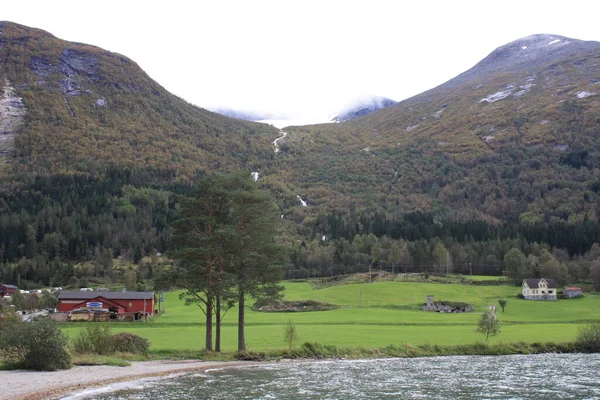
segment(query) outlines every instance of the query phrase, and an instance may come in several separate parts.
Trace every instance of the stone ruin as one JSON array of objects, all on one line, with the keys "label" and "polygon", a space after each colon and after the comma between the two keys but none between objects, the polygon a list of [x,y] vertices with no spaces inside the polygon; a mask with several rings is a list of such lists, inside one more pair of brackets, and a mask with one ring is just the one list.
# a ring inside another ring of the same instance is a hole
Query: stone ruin
[{"label": "stone ruin", "polygon": [[442,301],[438,302],[434,301],[434,295],[428,295],[426,304],[421,307],[422,311],[452,313],[469,312],[473,310],[472,306],[465,303],[453,302],[448,302]]}]

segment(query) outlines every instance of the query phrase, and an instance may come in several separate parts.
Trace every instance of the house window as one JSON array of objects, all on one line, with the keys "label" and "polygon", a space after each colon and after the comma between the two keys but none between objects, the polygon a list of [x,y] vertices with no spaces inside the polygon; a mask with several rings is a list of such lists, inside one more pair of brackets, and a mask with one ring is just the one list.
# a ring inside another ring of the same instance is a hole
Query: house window
[{"label": "house window", "polygon": [[554,291],[550,290],[549,289],[548,294],[553,294],[553,292]]}]

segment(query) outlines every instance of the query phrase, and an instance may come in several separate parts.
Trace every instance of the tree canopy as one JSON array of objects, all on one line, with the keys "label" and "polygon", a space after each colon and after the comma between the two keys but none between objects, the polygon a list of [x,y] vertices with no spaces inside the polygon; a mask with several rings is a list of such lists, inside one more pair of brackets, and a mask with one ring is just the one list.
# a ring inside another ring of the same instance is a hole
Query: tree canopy
[{"label": "tree canopy", "polygon": [[277,283],[281,277],[284,250],[276,241],[278,213],[267,193],[259,190],[248,172],[238,172],[226,175],[214,174],[205,177],[198,183],[194,198],[181,198],[179,203],[181,218],[174,223],[173,243],[176,249],[169,254],[177,261],[177,266],[167,274],[170,283],[185,289],[182,295],[187,304],[198,304],[206,316],[206,350],[213,351],[213,317],[216,322],[216,351],[220,351],[220,325],[222,308],[228,309],[237,299],[239,316],[238,351],[245,351],[244,326],[245,296],[260,297],[276,295],[279,289]]}]

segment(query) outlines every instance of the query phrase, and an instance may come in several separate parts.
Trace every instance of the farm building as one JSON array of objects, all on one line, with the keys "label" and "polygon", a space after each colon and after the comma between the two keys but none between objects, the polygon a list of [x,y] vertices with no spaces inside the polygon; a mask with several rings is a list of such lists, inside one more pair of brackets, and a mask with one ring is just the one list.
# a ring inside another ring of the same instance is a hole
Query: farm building
[{"label": "farm building", "polygon": [[557,300],[557,286],[556,282],[552,279],[546,278],[541,278],[539,279],[524,279],[522,285],[522,294],[525,299],[532,300]]},{"label": "farm building", "polygon": [[11,296],[17,292],[18,290],[17,286],[6,284],[0,284],[0,297]]},{"label": "farm building", "polygon": [[583,296],[582,289],[578,287],[573,287],[565,286],[563,289],[563,294],[565,298],[568,298],[579,297]]},{"label": "farm building", "polygon": [[101,292],[79,291],[62,291],[58,297],[58,311],[62,313],[81,314],[89,315],[86,319],[90,320],[99,318],[90,315],[94,313],[110,313],[110,319],[125,320],[137,320],[146,318],[154,313],[155,301],[154,292]]}]

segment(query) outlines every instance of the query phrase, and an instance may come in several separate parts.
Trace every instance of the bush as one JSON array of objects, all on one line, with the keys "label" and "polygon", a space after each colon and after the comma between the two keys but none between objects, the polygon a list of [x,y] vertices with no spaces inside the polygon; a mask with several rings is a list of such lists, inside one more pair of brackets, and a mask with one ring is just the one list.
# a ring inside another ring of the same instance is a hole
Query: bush
[{"label": "bush", "polygon": [[581,351],[590,353],[595,352],[600,352],[600,324],[596,323],[594,324],[588,324],[581,327],[578,333],[577,337],[576,342]]},{"label": "bush", "polygon": [[113,335],[111,331],[110,325],[103,323],[91,323],[84,328],[80,330],[78,334],[73,340],[71,345],[74,353],[79,354],[89,354],[108,355],[117,352],[140,354],[147,354],[149,347],[149,343],[147,339],[134,334],[124,332]]},{"label": "bush", "polygon": [[78,354],[86,354],[93,353],[101,355],[111,354],[115,352],[115,344],[110,326],[104,323],[91,323],[79,331],[77,336],[73,339],[72,346],[73,351]]},{"label": "bush", "polygon": [[112,337],[114,344],[114,349],[119,352],[139,354],[137,353],[147,354],[149,347],[149,343],[147,339],[134,334],[124,332],[116,334]]},{"label": "bush", "polygon": [[4,355],[6,362],[17,368],[30,369],[44,371],[51,371],[59,369],[67,369],[72,367],[70,356],[66,349],[67,339],[54,321],[46,317],[28,322],[16,321],[4,324],[0,333],[0,350]]}]

